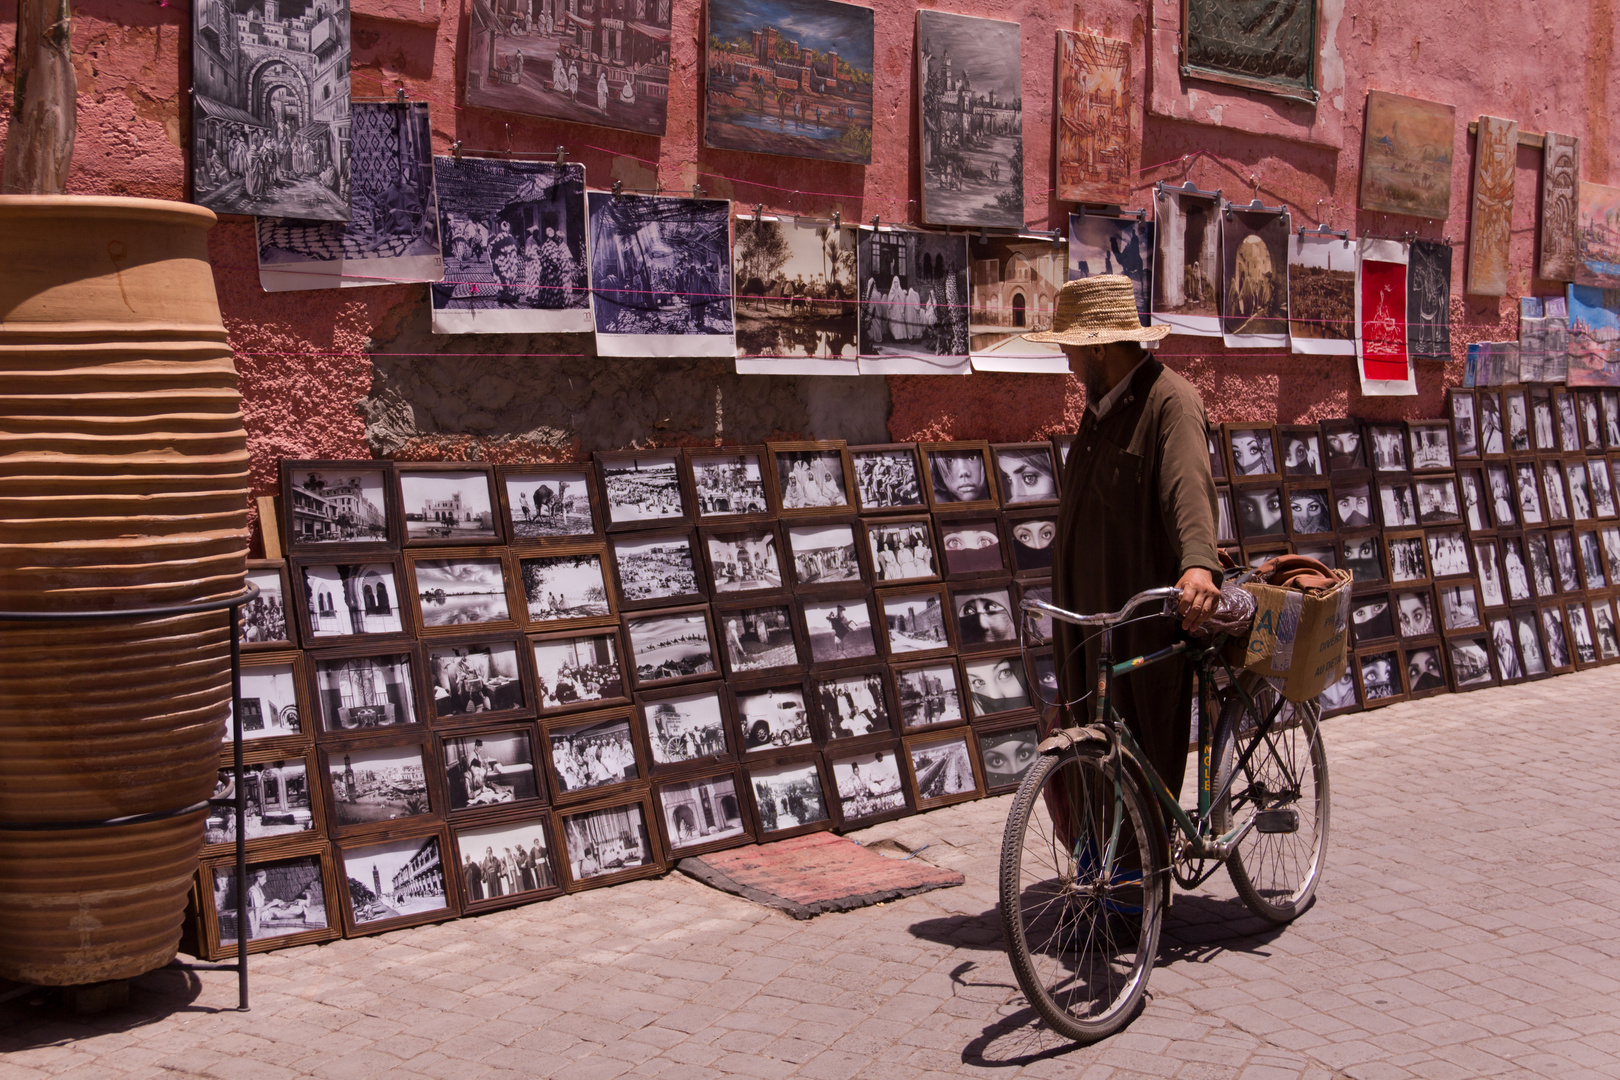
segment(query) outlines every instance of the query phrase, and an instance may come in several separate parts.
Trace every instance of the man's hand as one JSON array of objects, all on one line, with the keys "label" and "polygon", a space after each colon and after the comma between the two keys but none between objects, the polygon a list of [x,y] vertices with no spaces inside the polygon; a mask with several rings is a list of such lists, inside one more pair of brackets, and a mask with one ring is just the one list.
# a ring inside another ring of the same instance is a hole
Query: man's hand
[{"label": "man's hand", "polygon": [[1183,618],[1182,629],[1187,632],[1195,632],[1211,617],[1221,598],[1220,589],[1214,584],[1212,575],[1207,569],[1195,567],[1188,569],[1177,583],[1181,593],[1178,603],[1178,612]]}]

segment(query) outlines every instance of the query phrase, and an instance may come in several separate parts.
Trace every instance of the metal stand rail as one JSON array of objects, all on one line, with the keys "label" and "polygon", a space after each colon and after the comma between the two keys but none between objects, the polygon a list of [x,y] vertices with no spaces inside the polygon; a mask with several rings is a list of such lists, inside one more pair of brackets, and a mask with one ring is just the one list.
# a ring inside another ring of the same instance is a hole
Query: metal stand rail
[{"label": "metal stand rail", "polygon": [[[189,964],[176,961],[167,966],[184,970],[236,970],[238,979],[239,1011],[249,1009],[247,960],[245,794],[240,686],[240,607],[260,595],[258,586],[248,581],[242,591],[224,598],[188,604],[141,607],[104,611],[36,612],[0,612],[0,622],[126,621],[156,617],[222,611],[229,611],[233,758],[233,799],[225,800],[207,799],[183,808],[106,819],[63,822],[0,822],[0,831],[62,831],[127,826],[178,817],[214,805],[230,804],[234,806],[237,958],[235,964]],[[17,990],[3,997],[17,996]]]}]

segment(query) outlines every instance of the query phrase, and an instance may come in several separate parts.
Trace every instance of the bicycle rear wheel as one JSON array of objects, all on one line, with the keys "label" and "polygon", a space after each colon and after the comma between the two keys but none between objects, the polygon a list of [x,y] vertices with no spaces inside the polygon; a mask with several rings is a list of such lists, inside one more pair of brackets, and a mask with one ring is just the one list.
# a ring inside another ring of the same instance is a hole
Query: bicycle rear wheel
[{"label": "bicycle rear wheel", "polygon": [[1245,905],[1257,915],[1275,923],[1289,923],[1310,905],[1323,870],[1329,832],[1330,798],[1327,764],[1319,727],[1317,703],[1296,704],[1285,701],[1271,731],[1259,738],[1259,720],[1278,705],[1277,690],[1261,679],[1246,684],[1261,713],[1257,716],[1236,692],[1231,695],[1219,717],[1213,741],[1215,798],[1212,817],[1217,836],[1253,819],[1255,823],[1227,861],[1228,874]]},{"label": "bicycle rear wheel", "polygon": [[1015,797],[1004,836],[1000,877],[1000,901],[1004,937],[1018,982],[1032,1006],[1053,1029],[1076,1041],[1092,1042],[1111,1035],[1128,1023],[1141,1005],[1157,949],[1162,900],[1159,846],[1150,841],[1150,816],[1139,784],[1128,771],[1120,785],[1102,767],[1103,746],[1084,744],[1063,752],[1043,754],[1025,777]]}]

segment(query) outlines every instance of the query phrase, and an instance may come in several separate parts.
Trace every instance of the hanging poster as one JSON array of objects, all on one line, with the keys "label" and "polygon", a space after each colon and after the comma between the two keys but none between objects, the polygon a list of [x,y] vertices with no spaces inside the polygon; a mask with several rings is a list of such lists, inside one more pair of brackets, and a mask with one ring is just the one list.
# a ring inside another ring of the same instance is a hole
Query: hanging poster
[{"label": "hanging poster", "polygon": [[446,249],[443,281],[430,286],[433,333],[486,333],[590,332],[592,326],[585,257],[584,168],[580,165],[465,157],[436,156],[433,160],[439,211],[439,231]]},{"label": "hanging poster", "polygon": [[1403,396],[1416,394],[1415,374],[1407,350],[1406,314],[1407,300],[1407,250],[1402,242],[1362,238],[1360,243],[1356,296],[1356,318],[1360,333],[1358,345],[1358,370],[1362,394],[1369,396]]},{"label": "hanging poster", "polygon": [[737,372],[766,374],[859,374],[855,230],[828,225],[799,224],[769,216],[734,219],[733,268],[737,286],[735,303]]},{"label": "hanging poster", "polygon": [[1567,282],[1574,279],[1577,267],[1576,228],[1579,185],[1580,140],[1573,136],[1547,132],[1544,137],[1540,231],[1540,278]]},{"label": "hanging poster", "polygon": [[1509,252],[1519,127],[1516,121],[1481,114],[1478,123],[1474,165],[1473,201],[1471,209],[1466,292],[1477,295],[1502,296],[1507,294],[1509,270]]},{"label": "hanging poster", "polygon": [[1144,325],[1149,325],[1153,290],[1153,267],[1155,223],[1138,216],[1111,216],[1080,212],[1069,215],[1068,279],[1073,280],[1098,275],[1122,275],[1131,279],[1140,316]]},{"label": "hanging poster", "polygon": [[1620,287],[1620,188],[1585,182],[1581,182],[1578,195],[1576,284],[1608,288]]},{"label": "hanging poster", "polygon": [[967,239],[965,235],[864,227],[858,233],[858,273],[861,301],[859,309],[862,374],[969,374]]},{"label": "hanging poster", "polygon": [[1286,347],[1288,331],[1288,248],[1290,218],[1287,212],[1243,210],[1228,204],[1223,214],[1223,268],[1222,321],[1224,344],[1229,348]]},{"label": "hanging poster", "polygon": [[1221,221],[1217,197],[1161,188],[1156,197],[1155,226],[1157,260],[1153,275],[1152,324],[1173,326],[1173,333],[1201,336],[1220,336],[1219,303]]},{"label": "hanging poster", "polygon": [[351,112],[352,219],[348,222],[314,222],[265,217],[255,219],[261,287],[270,292],[384,285],[405,282],[435,282],[444,277],[433,174],[428,103],[356,103]]},{"label": "hanging poster", "polygon": [[1082,32],[1058,30],[1057,198],[1062,201],[1121,205],[1129,201],[1138,163],[1140,142],[1139,111],[1133,108],[1131,90],[1131,43]]},{"label": "hanging poster", "polygon": [[1293,353],[1312,355],[1355,355],[1355,289],[1356,245],[1348,239],[1332,235],[1292,234],[1288,243],[1289,336]]},{"label": "hanging poster", "polygon": [[1375,90],[1368,92],[1359,206],[1364,210],[1410,215],[1440,220],[1449,218],[1455,133],[1455,107]]},{"label": "hanging poster", "polygon": [[1407,307],[1408,351],[1413,359],[1451,360],[1450,327],[1450,287],[1452,275],[1452,251],[1450,245],[1430,240],[1416,239],[1411,242],[1408,251],[1408,290]]},{"label": "hanging poster", "polygon": [[604,356],[666,357],[679,356],[733,356],[735,351],[730,254],[730,203],[726,200],[588,192],[590,260],[598,354]]},{"label": "hanging poster", "polygon": [[1568,384],[1572,386],[1620,386],[1620,290],[1599,288],[1581,285],[1569,285],[1568,290]]},{"label": "hanging poster", "polygon": [[467,20],[466,105],[627,130],[658,136],[665,134],[670,62],[671,0],[637,0],[615,3],[510,3],[505,0],[471,0]]},{"label": "hanging poster", "polygon": [[350,221],[349,0],[196,0],[192,5],[192,200],[217,212],[325,221]]},{"label": "hanging poster", "polygon": [[1032,238],[970,238],[968,242],[971,276],[970,343],[974,370],[1038,373],[1067,373],[1070,367],[1061,347],[1054,343],[1029,341],[1022,336],[1026,332],[1051,330],[1057,295],[1066,277],[1066,257],[1063,244]]},{"label": "hanging poster", "polygon": [[708,0],[704,136],[708,147],[864,164],[872,161],[873,60],[874,16],[873,9],[826,0]]},{"label": "hanging poster", "polygon": [[921,136],[922,202],[923,222],[936,225],[982,226],[1021,229],[1024,225],[1020,24],[929,10],[917,11],[917,103]]},{"label": "hanging poster", "polygon": [[1526,383],[1564,383],[1567,377],[1569,358],[1569,321],[1564,297],[1548,298],[1521,297],[1521,306],[1519,350],[1520,362],[1520,380]]}]

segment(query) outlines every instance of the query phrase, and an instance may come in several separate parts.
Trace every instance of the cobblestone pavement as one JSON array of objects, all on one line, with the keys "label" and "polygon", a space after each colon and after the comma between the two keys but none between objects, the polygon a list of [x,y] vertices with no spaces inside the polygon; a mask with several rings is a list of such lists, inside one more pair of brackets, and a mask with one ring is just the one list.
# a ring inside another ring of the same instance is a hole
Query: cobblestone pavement
[{"label": "cobblestone pavement", "polygon": [[252,1012],[235,1013],[232,974],[161,972],[139,980],[129,1012],[75,1021],[18,1000],[0,1006],[0,1077],[190,1078],[586,1078],[1003,1076],[1320,1078],[1613,1077],[1620,1075],[1620,724],[1620,669],[1609,668],[1522,686],[1442,697],[1327,722],[1334,804],[1326,880],[1315,907],[1288,929],[1269,929],[1243,913],[1224,875],[1173,902],[1147,1009],[1125,1033],[1095,1047],[1072,1048],[1032,1023],[999,948],[994,866],[1008,798],[959,806],[869,830],[864,837],[932,845],[920,857],[963,871],[968,884],[861,911],[798,922],[675,875],[442,925],[266,955],[254,961]]}]

